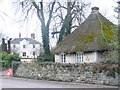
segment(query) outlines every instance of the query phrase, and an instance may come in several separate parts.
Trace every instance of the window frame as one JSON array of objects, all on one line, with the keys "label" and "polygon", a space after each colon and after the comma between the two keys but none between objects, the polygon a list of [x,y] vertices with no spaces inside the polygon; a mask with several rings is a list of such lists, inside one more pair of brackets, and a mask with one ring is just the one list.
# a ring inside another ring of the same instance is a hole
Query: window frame
[{"label": "window frame", "polygon": [[24,57],[28,56],[26,54],[26,52],[23,52],[22,56]]},{"label": "window frame", "polygon": [[33,56],[35,56],[35,51],[33,51]]},{"label": "window frame", "polygon": [[26,45],[23,45],[23,48],[26,48]]},{"label": "window frame", "polygon": [[66,54],[65,53],[61,53],[61,57],[62,63],[65,63],[66,61]]},{"label": "window frame", "polygon": [[33,48],[35,48],[35,45],[33,45]]},{"label": "window frame", "polygon": [[76,62],[79,63],[83,63],[84,62],[83,59],[83,52],[77,52],[76,55]]}]

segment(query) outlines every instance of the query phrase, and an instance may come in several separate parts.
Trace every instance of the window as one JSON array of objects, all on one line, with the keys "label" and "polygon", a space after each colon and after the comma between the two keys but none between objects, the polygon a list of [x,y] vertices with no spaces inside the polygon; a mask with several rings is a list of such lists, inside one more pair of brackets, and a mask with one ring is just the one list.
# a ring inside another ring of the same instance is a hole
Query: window
[{"label": "window", "polygon": [[65,53],[62,53],[61,56],[63,64],[65,61],[66,63],[66,57]]},{"label": "window", "polygon": [[16,48],[16,45],[13,45],[13,48]]},{"label": "window", "polygon": [[23,49],[24,48],[27,46],[23,45]]},{"label": "window", "polygon": [[35,48],[35,45],[33,45],[33,48]]},{"label": "window", "polygon": [[26,55],[26,52],[23,52],[23,57],[27,56]]},{"label": "window", "polygon": [[35,52],[33,52],[33,56],[35,56]]},{"label": "window", "polygon": [[83,53],[79,52],[77,52],[76,57],[78,63],[83,63]]}]

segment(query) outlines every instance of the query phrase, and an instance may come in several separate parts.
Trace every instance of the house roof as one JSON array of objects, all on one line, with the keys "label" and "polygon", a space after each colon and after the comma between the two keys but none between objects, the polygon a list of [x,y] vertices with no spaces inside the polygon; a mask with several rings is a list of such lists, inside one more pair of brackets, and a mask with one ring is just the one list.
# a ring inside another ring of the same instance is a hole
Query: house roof
[{"label": "house roof", "polygon": [[85,21],[75,30],[70,34],[59,44],[58,44],[54,50],[55,53],[63,53],[61,52],[69,53],[79,51],[84,52],[100,50],[108,50],[109,48],[109,46],[105,43],[107,42],[111,42],[109,41],[114,39],[113,36],[114,38],[112,27],[113,29],[113,23],[112,23],[108,20],[100,13],[98,12],[99,8],[95,7],[93,9],[92,7],[92,11],[91,13]]},{"label": "house roof", "polygon": [[11,44],[18,44],[23,40],[25,40],[29,42],[29,44],[41,44],[39,42],[31,38],[13,38],[15,39],[11,40]]}]

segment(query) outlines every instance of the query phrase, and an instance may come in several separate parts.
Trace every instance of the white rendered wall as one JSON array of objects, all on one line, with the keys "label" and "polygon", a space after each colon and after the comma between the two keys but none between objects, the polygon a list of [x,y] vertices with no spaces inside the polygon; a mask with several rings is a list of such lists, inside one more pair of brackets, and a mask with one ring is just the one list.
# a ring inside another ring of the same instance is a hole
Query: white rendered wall
[{"label": "white rendered wall", "polygon": [[[20,44],[15,44],[11,44],[11,53],[15,53],[12,51],[16,51],[16,53],[19,53],[20,57],[25,58],[37,58],[38,54],[39,56],[40,50],[40,46],[41,48],[40,44],[29,44],[29,42],[24,39],[24,40],[21,41]],[[23,57],[23,52],[26,52],[26,56]],[[34,57],[33,52],[35,52],[35,56]],[[17,47],[13,48],[14,45],[15,45]],[[25,45],[25,48],[23,48],[23,45]],[[33,48],[33,45],[35,45],[35,48]]]},{"label": "white rendered wall", "polygon": [[[83,63],[88,63],[97,62],[97,57],[98,59],[97,54],[97,52],[90,52],[88,53],[83,53]],[[78,63],[76,59],[76,54],[66,54],[66,62],[64,63]],[[61,55],[62,54],[55,54],[55,62],[62,62]]]},{"label": "white rendered wall", "polygon": [[67,54],[66,57],[66,63],[76,63],[76,55],[74,54]]},{"label": "white rendered wall", "polygon": [[61,54],[55,54],[55,62],[62,62],[61,58]]},{"label": "white rendered wall", "polygon": [[83,58],[83,62],[88,63],[96,62],[97,60],[97,52],[92,52],[88,53],[84,53]]}]

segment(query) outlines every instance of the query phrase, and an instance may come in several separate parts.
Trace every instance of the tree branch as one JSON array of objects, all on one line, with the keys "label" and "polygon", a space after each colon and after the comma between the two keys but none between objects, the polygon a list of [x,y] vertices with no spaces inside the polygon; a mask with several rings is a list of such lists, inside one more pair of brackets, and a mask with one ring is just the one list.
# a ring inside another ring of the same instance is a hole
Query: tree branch
[{"label": "tree branch", "polygon": [[57,2],[59,6],[60,7],[56,8],[55,12],[57,12],[57,9],[58,11],[61,7],[62,8],[67,10],[67,8],[61,5],[60,2]]},{"label": "tree branch", "polygon": [[48,22],[47,23],[47,27],[49,27],[52,16],[53,10],[55,3],[56,2],[53,2],[50,10]]}]

